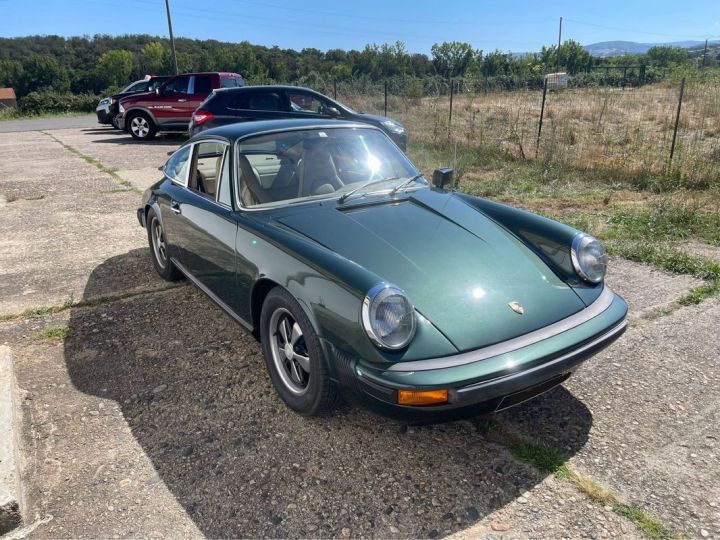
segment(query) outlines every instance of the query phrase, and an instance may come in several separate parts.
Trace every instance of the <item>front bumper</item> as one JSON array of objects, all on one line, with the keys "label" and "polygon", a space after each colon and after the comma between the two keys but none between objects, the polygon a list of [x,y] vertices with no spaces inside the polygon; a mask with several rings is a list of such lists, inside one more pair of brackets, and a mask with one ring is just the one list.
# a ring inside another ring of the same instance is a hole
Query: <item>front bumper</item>
[{"label": "front bumper", "polygon": [[[546,391],[567,379],[583,362],[619,338],[626,329],[627,304],[607,287],[598,302],[603,301],[602,310],[596,316],[549,336],[510,350],[503,350],[503,343],[454,356],[381,366],[369,363],[333,349],[338,381],[370,407],[394,417],[440,419],[448,413],[463,410],[472,414],[493,412],[515,405]],[[398,405],[397,398],[400,389],[411,390],[448,389],[448,403],[423,407]]]},{"label": "front bumper", "polygon": [[97,117],[100,124],[110,124],[112,119],[108,108],[100,108],[96,110]]}]

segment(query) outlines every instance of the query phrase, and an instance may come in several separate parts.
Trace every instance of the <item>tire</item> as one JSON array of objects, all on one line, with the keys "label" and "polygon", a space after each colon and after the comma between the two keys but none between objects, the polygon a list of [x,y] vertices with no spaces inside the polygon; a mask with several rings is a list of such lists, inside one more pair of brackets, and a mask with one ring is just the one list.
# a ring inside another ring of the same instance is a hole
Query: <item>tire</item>
[{"label": "tire", "polygon": [[182,274],[173,264],[169,257],[167,250],[167,245],[162,224],[154,210],[150,209],[146,217],[148,240],[154,267],[161,278],[169,282],[176,281],[182,278]]},{"label": "tire", "polygon": [[150,116],[143,112],[139,112],[130,115],[127,120],[127,129],[130,134],[135,140],[146,141],[154,139],[157,132],[157,128],[154,122]]},{"label": "tire", "polygon": [[319,340],[310,321],[298,303],[290,293],[280,287],[275,287],[267,295],[263,303],[260,321],[260,331],[263,354],[271,380],[279,396],[291,409],[304,416],[316,416],[328,414],[338,405],[340,397],[334,384],[330,379],[328,369]]}]

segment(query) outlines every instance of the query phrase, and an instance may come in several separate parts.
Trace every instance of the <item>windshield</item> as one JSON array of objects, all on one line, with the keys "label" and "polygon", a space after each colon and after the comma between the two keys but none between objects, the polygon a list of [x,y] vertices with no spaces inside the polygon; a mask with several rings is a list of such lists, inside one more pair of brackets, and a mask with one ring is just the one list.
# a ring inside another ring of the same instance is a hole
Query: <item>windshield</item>
[{"label": "windshield", "polygon": [[285,204],[324,198],[339,198],[353,191],[353,198],[374,191],[389,190],[416,177],[414,181],[424,186],[426,182],[419,175],[418,171],[403,153],[379,130],[364,128],[334,128],[298,130],[263,135],[240,141],[237,145],[237,174],[243,206],[250,207]]}]

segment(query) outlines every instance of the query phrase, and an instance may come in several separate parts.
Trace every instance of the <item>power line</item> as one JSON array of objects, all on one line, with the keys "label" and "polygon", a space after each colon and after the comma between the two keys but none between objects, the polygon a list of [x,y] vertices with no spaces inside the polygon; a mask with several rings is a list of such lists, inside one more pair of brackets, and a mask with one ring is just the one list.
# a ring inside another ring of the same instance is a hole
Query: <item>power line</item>
[{"label": "power line", "polygon": [[673,34],[643,31],[634,29],[622,28],[586,22],[565,18],[566,21],[581,25],[594,27],[611,30],[632,33],[649,35],[666,37],[679,40],[687,39],[689,36],[681,36]]}]

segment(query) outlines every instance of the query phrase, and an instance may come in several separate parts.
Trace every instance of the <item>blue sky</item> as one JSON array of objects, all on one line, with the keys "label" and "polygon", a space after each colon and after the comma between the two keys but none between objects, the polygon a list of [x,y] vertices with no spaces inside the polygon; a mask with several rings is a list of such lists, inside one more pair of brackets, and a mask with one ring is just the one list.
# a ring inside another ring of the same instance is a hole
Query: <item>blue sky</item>
[{"label": "blue sky", "polygon": [[[255,44],[301,49],[305,47],[359,49],[368,43],[404,42],[410,51],[428,53],[433,43],[454,40],[467,41],[482,50],[534,51],[557,40],[558,18],[564,16],[563,39],[576,39],[584,44],[610,40],[653,42],[712,39],[720,39],[720,0],[667,0],[641,1],[626,0],[541,2],[526,0],[485,1],[479,0],[364,0],[349,2],[325,0],[171,0],[175,36],[235,41],[247,40]],[[167,35],[164,0],[0,0],[0,35],[6,37],[39,34],[78,35],[140,33]]]}]

